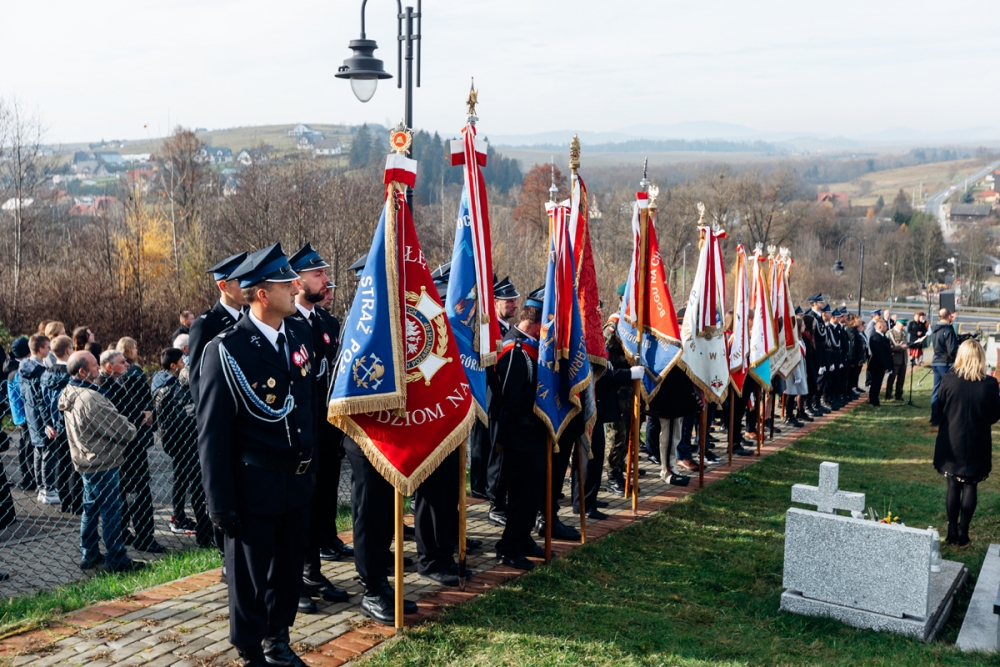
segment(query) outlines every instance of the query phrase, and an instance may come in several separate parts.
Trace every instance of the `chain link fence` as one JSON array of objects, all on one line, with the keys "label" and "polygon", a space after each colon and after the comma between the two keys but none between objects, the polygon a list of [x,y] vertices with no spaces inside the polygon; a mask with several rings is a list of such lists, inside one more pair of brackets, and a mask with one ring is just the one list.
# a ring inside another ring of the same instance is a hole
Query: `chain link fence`
[{"label": "chain link fence", "polygon": [[[95,563],[80,563],[88,557],[82,549],[81,529],[85,491],[80,469],[87,471],[90,498],[111,510],[109,515],[101,517],[99,553],[109,560],[106,533],[113,534],[114,508],[120,505],[121,534],[130,560],[150,561],[169,551],[203,547],[214,548],[214,534],[205,509],[197,451],[197,432],[193,402],[183,371],[179,378],[164,371],[147,373],[134,365],[125,366],[119,377],[102,377],[99,388],[70,384],[66,366],[41,365],[0,382],[0,572],[8,576],[0,582],[0,597],[16,597],[83,579],[102,569],[121,564],[125,552],[120,552],[118,563],[98,564],[92,542],[86,551]],[[339,494],[341,504],[350,501],[350,466],[344,461]]]}]

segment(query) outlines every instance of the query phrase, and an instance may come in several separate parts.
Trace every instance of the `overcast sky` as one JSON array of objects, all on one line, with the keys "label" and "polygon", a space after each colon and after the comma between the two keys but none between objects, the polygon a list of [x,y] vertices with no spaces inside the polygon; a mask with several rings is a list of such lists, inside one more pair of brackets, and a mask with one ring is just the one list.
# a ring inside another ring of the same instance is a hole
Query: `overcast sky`
[{"label": "overcast sky", "polygon": [[[454,134],[464,123],[464,99],[473,74],[480,89],[480,127],[488,134],[520,134],[562,129],[611,131],[634,124],[715,121],[741,124],[763,131],[816,131],[854,137],[903,126],[934,133],[976,126],[1000,126],[996,7],[988,3],[941,1],[748,2],[603,0],[427,0],[424,4],[423,87],[415,91],[415,126]],[[44,118],[50,142],[162,136],[171,124],[210,128],[302,122],[395,122],[402,117],[403,95],[392,80],[382,82],[369,104],[357,102],[347,82],[333,78],[359,32],[360,0],[165,0],[149,3],[122,0],[10,2],[2,8],[0,95],[15,95]],[[389,0],[368,2],[368,38],[377,40],[387,69],[395,76],[395,4]]]}]

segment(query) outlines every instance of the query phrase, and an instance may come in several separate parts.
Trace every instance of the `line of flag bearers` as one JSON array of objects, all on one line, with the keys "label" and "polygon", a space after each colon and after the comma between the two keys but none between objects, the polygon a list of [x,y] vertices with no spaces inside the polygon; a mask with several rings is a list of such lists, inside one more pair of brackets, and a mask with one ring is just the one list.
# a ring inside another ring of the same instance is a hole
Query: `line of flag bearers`
[{"label": "line of flag bearers", "polygon": [[[493,273],[485,181],[486,144],[476,137],[476,112],[471,101],[463,138],[452,143],[452,163],[463,168],[464,184],[451,263],[432,273],[420,248],[405,192],[415,181],[417,163],[403,155],[411,139],[405,127],[395,129],[385,172],[386,198],[369,254],[353,265],[358,288],[343,327],[325,308],[333,299],[328,264],[308,242],[288,259],[279,244],[227,258],[209,270],[220,291],[219,303],[196,320],[190,332],[191,384],[197,407],[199,450],[209,512],[224,559],[230,606],[230,639],[247,665],[303,665],[288,643],[296,612],[316,612],[315,598],[345,602],[350,596],[322,575],[321,561],[353,558],[363,589],[361,612],[380,623],[399,626],[416,605],[402,596],[402,496],[411,495],[419,574],[447,586],[465,585],[465,553],[482,545],[464,534],[467,440],[471,496],[489,501],[488,522],[504,528],[495,550],[502,563],[527,571],[551,555],[551,539],[585,539],[586,519],[605,519],[598,494],[606,460],[608,492],[638,498],[638,425],[646,413],[653,417],[646,445],[669,484],[688,484],[684,471],[703,469],[715,456],[706,451],[708,415],[729,404],[730,455],[750,455],[754,445],[736,437],[744,413],[753,415],[762,440],[769,391],[801,401],[786,412],[788,425],[815,418],[852,398],[850,341],[836,312],[814,294],[809,312],[793,311],[787,283],[793,262],[787,250],[756,248],[751,256],[739,245],[734,308],[727,312],[721,230],[699,219],[701,238],[697,278],[680,319],[675,311],[656,239],[656,190],[645,179],[633,205],[633,258],[617,311],[605,317],[597,291],[585,185],[579,174],[579,143],[571,148],[572,189],[569,201],[549,203],[549,244],[545,283],[523,297],[508,277],[499,281]],[[336,522],[341,463],[346,456],[351,468],[353,548],[337,537]],[[555,513],[568,466],[573,510],[580,515],[581,531],[560,522]],[[700,437],[699,462],[682,451],[684,432],[696,428]]]}]

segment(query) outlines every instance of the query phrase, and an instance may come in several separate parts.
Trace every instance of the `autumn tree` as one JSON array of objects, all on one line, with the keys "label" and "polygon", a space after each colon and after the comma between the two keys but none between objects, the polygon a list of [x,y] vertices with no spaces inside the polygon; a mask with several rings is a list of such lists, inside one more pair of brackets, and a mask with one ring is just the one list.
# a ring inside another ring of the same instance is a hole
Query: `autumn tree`
[{"label": "autumn tree", "polygon": [[519,233],[528,234],[537,239],[547,237],[548,221],[545,205],[550,199],[549,189],[554,181],[558,189],[556,201],[562,201],[569,197],[567,179],[558,168],[551,164],[534,166],[523,179],[516,206],[513,211],[513,222]]}]

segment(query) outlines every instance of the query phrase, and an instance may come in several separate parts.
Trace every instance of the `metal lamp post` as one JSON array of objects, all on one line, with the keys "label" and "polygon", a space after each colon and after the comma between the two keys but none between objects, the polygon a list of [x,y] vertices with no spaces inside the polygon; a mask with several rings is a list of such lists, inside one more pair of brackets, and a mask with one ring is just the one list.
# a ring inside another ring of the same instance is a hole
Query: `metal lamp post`
[{"label": "metal lamp post", "polygon": [[[334,76],[338,78],[349,79],[356,97],[362,102],[368,102],[375,93],[378,80],[392,78],[392,75],[384,70],[382,61],[374,57],[374,52],[377,47],[376,41],[367,39],[365,29],[365,11],[367,0],[362,0],[361,11],[361,30],[360,39],[349,41],[349,47],[355,54],[346,60]],[[403,9],[401,0],[397,0],[397,88],[403,88],[402,63],[406,60],[404,122],[408,129],[412,129],[412,109],[414,42],[416,42],[416,87],[420,87],[420,78],[421,0],[417,0],[416,12],[411,5]],[[414,32],[414,19],[416,19],[416,32]],[[405,58],[403,47],[405,43]]]},{"label": "metal lamp post", "polygon": [[844,241],[852,238],[859,242],[859,262],[860,266],[859,277],[858,310],[858,316],[861,317],[862,305],[863,277],[864,277],[864,254],[865,252],[864,239],[852,234],[848,234],[841,238],[838,244],[838,257],[831,270],[839,277],[843,275],[845,269],[841,259],[841,248]]}]

